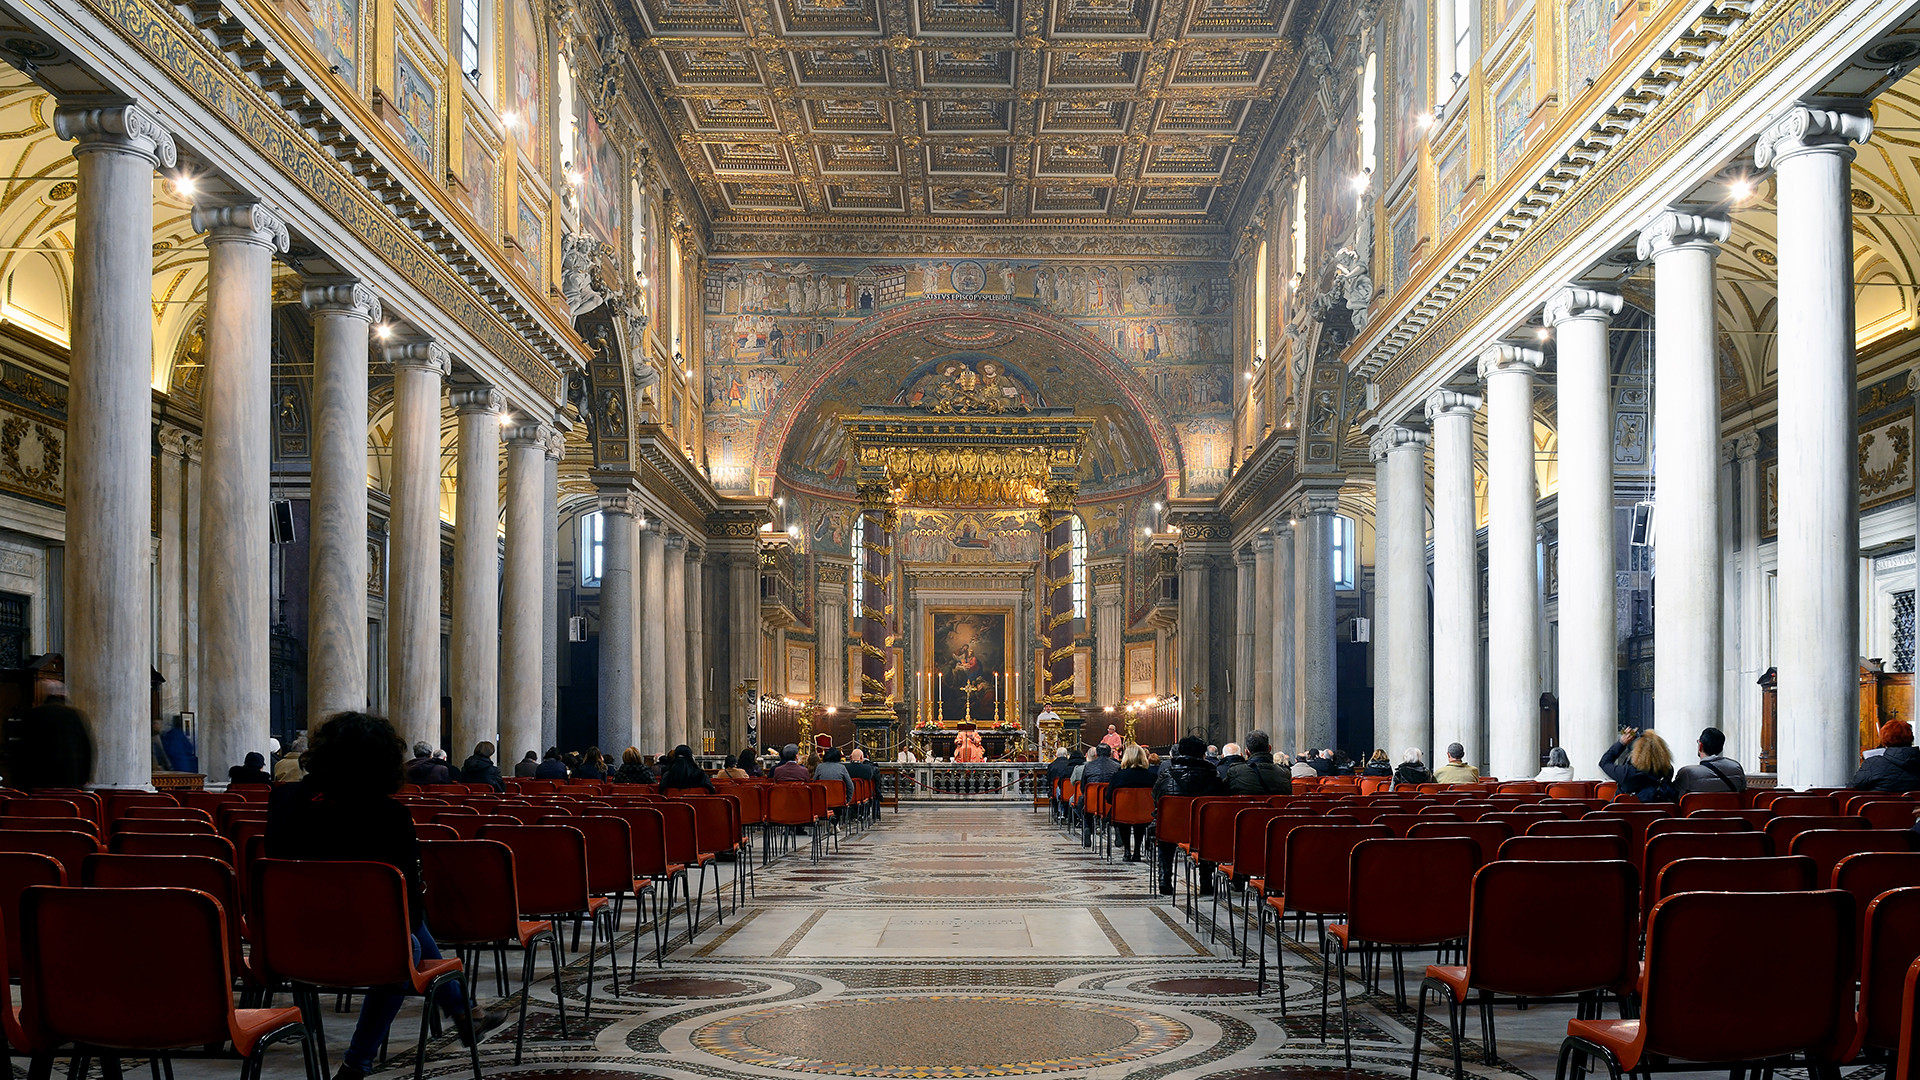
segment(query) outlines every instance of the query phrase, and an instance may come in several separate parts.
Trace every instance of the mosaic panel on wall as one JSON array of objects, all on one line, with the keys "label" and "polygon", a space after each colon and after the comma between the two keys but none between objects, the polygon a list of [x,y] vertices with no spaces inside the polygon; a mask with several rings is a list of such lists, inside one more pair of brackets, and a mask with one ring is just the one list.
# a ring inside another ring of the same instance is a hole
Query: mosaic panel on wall
[{"label": "mosaic panel on wall", "polygon": [[1534,107],[1534,66],[1530,55],[1519,63],[1501,85],[1493,107],[1492,142],[1493,169],[1495,177],[1505,177],[1524,154],[1526,129]]},{"label": "mosaic panel on wall", "polygon": [[1351,117],[1343,115],[1336,123],[1323,144],[1315,166],[1317,222],[1314,242],[1321,259],[1325,260],[1345,242],[1357,217],[1357,195],[1352,182],[1357,173],[1358,133]]},{"label": "mosaic panel on wall", "polygon": [[620,153],[590,109],[580,102],[581,160],[573,164],[580,178],[575,187],[579,192],[582,219],[589,232],[610,246],[620,243],[622,226],[621,187],[625,170]]},{"label": "mosaic panel on wall", "polygon": [[436,113],[437,89],[401,47],[396,45],[395,101],[399,130],[407,150],[423,166],[430,169],[435,165],[434,139],[438,129]]},{"label": "mosaic panel on wall", "polygon": [[1610,36],[1610,6],[1606,0],[1570,0],[1566,7],[1565,22],[1568,85],[1571,97],[1577,97],[1598,79],[1609,60]]},{"label": "mosaic panel on wall", "polygon": [[1395,150],[1392,172],[1396,173],[1417,157],[1424,130],[1419,119],[1425,112],[1426,38],[1426,16],[1427,0],[1402,0],[1394,30],[1394,55],[1397,59],[1393,69],[1393,112],[1395,127]]}]

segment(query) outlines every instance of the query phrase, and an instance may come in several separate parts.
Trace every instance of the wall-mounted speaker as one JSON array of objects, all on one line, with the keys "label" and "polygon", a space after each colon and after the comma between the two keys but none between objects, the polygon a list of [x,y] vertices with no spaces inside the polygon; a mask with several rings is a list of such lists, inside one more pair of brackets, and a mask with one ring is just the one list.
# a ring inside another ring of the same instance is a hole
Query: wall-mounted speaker
[{"label": "wall-mounted speaker", "polygon": [[292,500],[278,499],[271,502],[271,542],[277,544],[286,544],[295,542],[295,524]]},{"label": "wall-mounted speaker", "polygon": [[1648,501],[1642,501],[1634,505],[1629,541],[1632,547],[1650,547],[1653,541],[1653,517],[1655,503]]},{"label": "wall-mounted speaker", "polygon": [[586,628],[586,616],[570,616],[568,620],[568,641],[573,642],[583,642],[587,639]]}]

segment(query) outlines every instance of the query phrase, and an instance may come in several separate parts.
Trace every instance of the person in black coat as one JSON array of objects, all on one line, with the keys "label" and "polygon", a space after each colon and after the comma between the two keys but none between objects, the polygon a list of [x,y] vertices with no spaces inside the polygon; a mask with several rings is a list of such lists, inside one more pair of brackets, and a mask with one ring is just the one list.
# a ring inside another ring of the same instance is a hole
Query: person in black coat
[{"label": "person in black coat", "polygon": [[1629,729],[1601,756],[1600,765],[1604,773],[1616,782],[1618,796],[1632,796],[1642,802],[1675,802],[1678,796],[1673,784],[1674,772],[1670,750],[1662,737],[1655,733]]},{"label": "person in black coat", "polygon": [[260,752],[250,752],[245,755],[243,764],[229,767],[229,784],[272,784],[273,778],[265,769],[266,759]]},{"label": "person in black coat", "polygon": [[1913,729],[1906,720],[1893,720],[1882,724],[1878,732],[1881,751],[1866,757],[1849,786],[1853,790],[1901,792],[1920,790],[1920,751],[1915,750]]},{"label": "person in black coat", "polygon": [[699,789],[713,795],[716,790],[710,778],[696,760],[689,746],[682,744],[675,748],[661,770],[659,788],[662,794],[679,789]]},{"label": "person in black coat", "polygon": [[556,747],[549,747],[534,774],[536,779],[565,781],[569,776],[569,771],[562,758],[560,750]]},{"label": "person in black coat", "polygon": [[[1172,757],[1164,761],[1153,789],[1156,809],[1164,796],[1210,796],[1227,794],[1214,764],[1205,758],[1206,743],[1198,737],[1188,736],[1180,740]],[[1161,840],[1159,844],[1160,868],[1159,894],[1169,896],[1175,894],[1172,879],[1172,859],[1177,850],[1177,844]],[[1215,865],[1204,862],[1200,865],[1203,895],[1211,895]]]},{"label": "person in black coat", "polygon": [[487,784],[496,791],[504,791],[505,787],[501,774],[494,760],[495,747],[491,741],[483,741],[475,745],[474,752],[463,763],[459,776],[460,781],[466,783]]}]

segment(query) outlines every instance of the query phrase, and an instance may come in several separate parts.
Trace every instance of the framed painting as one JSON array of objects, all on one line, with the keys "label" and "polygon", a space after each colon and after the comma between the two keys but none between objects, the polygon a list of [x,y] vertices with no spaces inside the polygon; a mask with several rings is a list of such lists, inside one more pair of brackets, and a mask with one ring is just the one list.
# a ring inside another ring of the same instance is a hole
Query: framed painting
[{"label": "framed painting", "polygon": [[1125,692],[1127,698],[1144,698],[1154,696],[1156,683],[1156,644],[1151,641],[1127,644],[1125,654]]},{"label": "framed painting", "polygon": [[1073,659],[1073,697],[1076,702],[1087,703],[1092,702],[1092,653],[1089,647],[1077,647]]},{"label": "framed painting", "polygon": [[810,643],[788,641],[786,645],[785,668],[785,692],[787,696],[803,700],[811,700],[813,696],[813,676],[814,646]]},{"label": "framed painting", "polygon": [[1011,607],[997,608],[932,608],[926,613],[925,670],[935,673],[935,700],[937,715],[945,722],[996,720],[1008,689],[1009,636],[1014,626],[1015,613]]}]

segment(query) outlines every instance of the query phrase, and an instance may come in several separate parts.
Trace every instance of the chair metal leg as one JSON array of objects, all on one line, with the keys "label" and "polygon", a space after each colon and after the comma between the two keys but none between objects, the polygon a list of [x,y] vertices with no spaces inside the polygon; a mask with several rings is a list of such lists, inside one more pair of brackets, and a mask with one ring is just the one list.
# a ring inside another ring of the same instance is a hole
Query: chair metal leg
[{"label": "chair metal leg", "polygon": [[516,1028],[515,1053],[515,1065],[521,1064],[523,1056],[527,1013],[536,954],[536,950],[530,945],[523,950],[523,970],[518,1022]]},{"label": "chair metal leg", "polygon": [[553,968],[553,980],[562,1038],[568,1038],[566,1009],[561,975],[563,968],[559,938],[559,927],[555,925],[549,935],[550,954]]},{"label": "chair metal leg", "polygon": [[1350,1027],[1348,1021],[1348,1010],[1349,1006],[1345,965],[1346,965],[1346,946],[1342,943],[1339,947],[1340,955],[1340,962],[1338,970],[1338,979],[1340,990],[1343,1044],[1345,1059],[1345,1069],[1352,1071],[1352,1053]]},{"label": "chair metal leg", "polygon": [[1411,1051],[1409,1080],[1417,1080],[1421,1048],[1424,1037],[1424,1025],[1429,985],[1423,980],[1419,993],[1416,1010],[1416,1021],[1412,1029],[1413,1043]]},{"label": "chair metal leg", "polygon": [[[585,1002],[583,1006],[583,1020],[590,1020],[593,995],[593,989],[597,951],[594,947],[597,942],[597,918],[594,932],[589,938],[588,961],[588,969],[586,983]],[[576,923],[576,935],[579,930]]]}]

